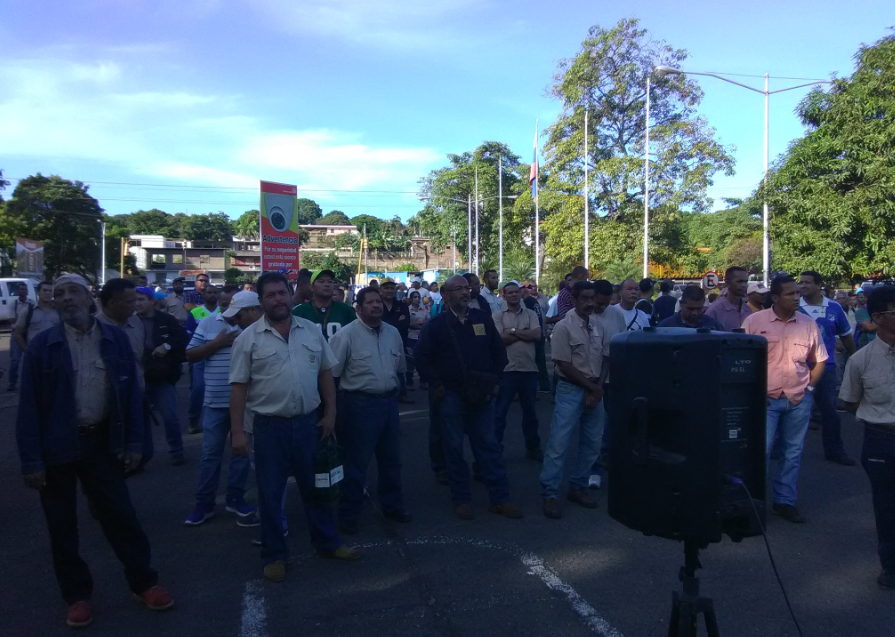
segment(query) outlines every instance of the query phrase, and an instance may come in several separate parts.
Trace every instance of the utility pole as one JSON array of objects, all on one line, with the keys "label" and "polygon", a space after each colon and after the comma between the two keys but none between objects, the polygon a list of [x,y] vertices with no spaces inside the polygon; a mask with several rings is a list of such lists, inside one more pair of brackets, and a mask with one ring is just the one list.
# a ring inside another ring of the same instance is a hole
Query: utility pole
[{"label": "utility pole", "polygon": [[498,197],[499,201],[499,279],[502,283],[504,279],[503,272],[503,259],[504,255],[503,242],[503,224],[502,195],[502,155],[499,159],[499,193]]}]

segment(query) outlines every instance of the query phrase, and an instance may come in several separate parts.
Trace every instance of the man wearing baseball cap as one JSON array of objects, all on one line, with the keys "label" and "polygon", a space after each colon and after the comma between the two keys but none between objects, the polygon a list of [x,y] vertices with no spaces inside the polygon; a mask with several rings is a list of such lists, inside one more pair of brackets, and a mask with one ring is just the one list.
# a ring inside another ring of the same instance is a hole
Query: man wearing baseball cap
[{"label": "man wearing baseball cap", "polygon": [[[205,384],[202,428],[203,432],[199,479],[194,510],[183,522],[189,526],[198,526],[214,516],[215,498],[221,471],[223,455],[231,425],[229,407],[231,391],[229,381],[231,346],[242,330],[236,324],[236,315],[243,309],[260,307],[259,297],[255,292],[241,291],[233,295],[228,308],[222,313],[213,314],[200,321],[188,346],[186,357],[191,363],[204,362],[204,376]],[[236,514],[238,526],[251,527],[260,524],[255,508],[245,502],[246,483],[250,469],[249,456],[232,455],[230,459],[226,500],[226,511]]]},{"label": "man wearing baseball cap", "polygon": [[89,313],[93,302],[85,278],[69,273],[54,282],[54,302],[63,322],[37,335],[26,350],[16,427],[17,441],[25,485],[38,491],[48,527],[55,574],[68,609],[66,623],[71,627],[85,627],[93,622],[90,600],[93,592],[93,580],[86,562],[80,557],[77,509],[77,482],[93,506],[94,514],[119,560],[123,563],[128,586],[134,595],[152,610],[168,610],[174,603],[170,595],[158,585],[158,576],[151,566],[151,547],[134,510],[125,481],[125,470],[137,467],[142,456],[144,429],[142,398],[135,357],[127,336],[120,328],[98,321]]},{"label": "man wearing baseball cap", "polygon": [[335,276],[334,271],[327,269],[312,272],[310,279],[312,296],[310,300],[294,308],[292,312],[295,316],[306,319],[319,325],[324,337],[327,341],[342,327],[356,320],[356,314],[353,308],[345,303],[333,300],[333,290],[335,283]]},{"label": "man wearing baseball cap", "polygon": [[753,282],[748,284],[747,291],[748,306],[752,313],[756,313],[764,309],[769,289],[759,282]]}]

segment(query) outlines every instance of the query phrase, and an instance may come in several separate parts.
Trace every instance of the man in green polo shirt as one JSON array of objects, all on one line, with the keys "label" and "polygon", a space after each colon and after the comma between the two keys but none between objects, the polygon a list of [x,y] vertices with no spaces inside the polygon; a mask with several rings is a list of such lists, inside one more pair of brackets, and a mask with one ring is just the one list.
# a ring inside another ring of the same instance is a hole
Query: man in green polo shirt
[{"label": "man in green polo shirt", "polygon": [[328,341],[332,335],[342,327],[356,320],[356,312],[352,307],[344,303],[333,300],[333,289],[335,282],[335,277],[332,270],[321,270],[311,273],[311,286],[312,296],[311,300],[295,307],[292,312],[294,315],[320,325],[324,338]]}]

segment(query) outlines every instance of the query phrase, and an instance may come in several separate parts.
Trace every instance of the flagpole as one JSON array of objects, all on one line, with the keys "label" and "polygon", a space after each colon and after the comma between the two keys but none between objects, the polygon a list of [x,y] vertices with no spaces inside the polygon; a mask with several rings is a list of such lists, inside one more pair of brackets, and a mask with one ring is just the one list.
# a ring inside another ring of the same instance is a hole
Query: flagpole
[{"label": "flagpole", "polygon": [[502,198],[502,157],[499,157],[499,236],[499,279],[502,283],[504,279],[503,272],[503,223]]},{"label": "flagpole", "polygon": [[645,123],[644,173],[644,187],[645,191],[644,202],[644,229],[643,252],[643,278],[648,278],[649,274],[649,262],[648,258],[649,250],[649,144],[650,91],[650,79],[648,75],[646,82],[646,100]]},{"label": "flagpole", "polygon": [[[535,279],[538,286],[540,285],[540,268],[539,223],[539,205],[538,198],[536,195],[535,200],[535,207],[536,211],[535,220],[534,235],[536,258]],[[538,159],[538,145],[537,141],[539,120],[536,118],[535,149],[535,155],[534,160],[537,165]],[[535,175],[535,191],[537,194],[537,172]]]},{"label": "flagpole", "polygon": [[479,200],[478,177],[477,165],[475,168],[475,246],[475,273],[478,278],[479,275],[480,249],[479,224]]},{"label": "flagpole", "polygon": [[588,166],[589,162],[588,143],[588,105],[585,103],[585,132],[584,155],[584,250],[584,263],[585,267],[589,272],[589,200],[588,177]]},{"label": "flagpole", "polygon": [[468,193],[467,207],[468,227],[468,232],[467,236],[468,240],[467,269],[470,273],[472,270],[472,227],[471,198],[471,194]]}]

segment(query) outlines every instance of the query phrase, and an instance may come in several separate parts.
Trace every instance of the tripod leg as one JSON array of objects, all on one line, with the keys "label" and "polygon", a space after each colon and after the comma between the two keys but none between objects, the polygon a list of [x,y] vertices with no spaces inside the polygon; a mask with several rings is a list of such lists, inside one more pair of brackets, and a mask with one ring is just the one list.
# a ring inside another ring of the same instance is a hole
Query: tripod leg
[{"label": "tripod leg", "polygon": [[673,594],[673,601],[671,617],[669,622],[668,637],[679,637],[678,629],[679,631],[679,597],[676,591]]},{"label": "tripod leg", "polygon": [[695,610],[691,603],[684,602],[680,604],[679,615],[679,637],[696,637],[697,633],[696,626],[696,618]]},{"label": "tripod leg", "polygon": [[706,600],[704,612],[707,632],[708,637],[720,637],[720,635],[715,613],[713,602],[710,600]]}]

